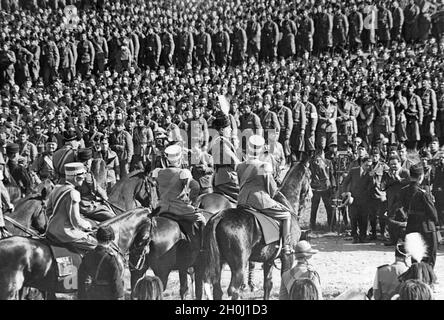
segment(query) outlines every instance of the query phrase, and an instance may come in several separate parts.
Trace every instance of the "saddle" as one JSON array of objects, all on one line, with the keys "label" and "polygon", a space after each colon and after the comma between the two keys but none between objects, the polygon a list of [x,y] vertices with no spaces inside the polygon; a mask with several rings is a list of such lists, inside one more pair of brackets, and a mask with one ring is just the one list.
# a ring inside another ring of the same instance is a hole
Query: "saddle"
[{"label": "saddle", "polygon": [[[195,219],[188,216],[180,216],[169,212],[165,212],[158,215],[177,222],[182,233],[182,239],[186,240],[186,241],[190,242],[200,235],[200,230],[202,229],[199,225],[195,220]],[[211,215],[210,213],[202,211],[198,211],[204,216],[207,221],[210,219]]]},{"label": "saddle", "polygon": [[54,292],[61,293],[72,293],[77,292],[78,286],[78,272],[83,256],[85,252],[77,249],[73,244],[67,243],[61,243],[52,237],[47,235],[43,241],[49,246],[55,263],[56,282]]},{"label": "saddle", "polygon": [[268,245],[274,242],[279,242],[281,238],[281,233],[280,231],[282,222],[266,215],[249,206],[240,206],[236,209],[238,209],[240,214],[250,214],[254,216],[257,223],[262,231],[264,239],[265,244]]}]

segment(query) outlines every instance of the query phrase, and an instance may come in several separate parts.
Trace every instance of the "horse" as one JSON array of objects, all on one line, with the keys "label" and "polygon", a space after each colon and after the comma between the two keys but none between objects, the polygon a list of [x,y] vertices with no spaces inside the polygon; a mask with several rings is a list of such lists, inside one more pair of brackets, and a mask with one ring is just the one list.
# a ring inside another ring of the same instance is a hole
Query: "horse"
[{"label": "horse", "polygon": [[10,176],[7,182],[5,180],[4,185],[10,197],[10,200],[12,204],[16,204],[18,200],[22,198],[22,192],[20,187],[13,178],[14,177]]},{"label": "horse", "polygon": [[[18,223],[28,229],[34,230],[40,234],[45,234],[48,220],[45,209],[47,197],[54,187],[54,185],[50,180],[46,180],[40,184],[38,193],[31,194],[17,201],[15,208],[13,212],[6,212],[5,215]],[[12,235],[28,235],[27,233],[14,225],[6,219],[5,222],[6,228]]]},{"label": "horse", "polygon": [[143,277],[148,268],[151,268],[155,275],[161,279],[164,289],[166,289],[169,275],[172,270],[179,270],[180,292],[181,299],[185,299],[188,291],[188,285],[187,272],[190,267],[193,267],[195,276],[195,292],[197,300],[202,298],[202,280],[201,276],[203,273],[201,263],[198,263],[200,254],[201,244],[201,236],[197,236],[188,241],[183,238],[182,232],[178,222],[161,215],[159,216],[153,216],[141,223],[137,228],[133,242],[130,247],[129,254],[129,262],[137,267],[131,269],[131,287],[133,293],[138,280]]},{"label": "horse", "polygon": [[126,177],[118,181],[111,189],[109,193],[109,201],[123,207],[123,209],[128,210],[143,206],[153,210],[157,207],[158,199],[157,193],[154,182],[152,181],[144,171],[135,171]]},{"label": "horse", "polygon": [[[0,299],[13,299],[17,297],[19,291],[24,287],[32,287],[48,293],[48,297],[55,298],[57,280],[56,267],[56,262],[49,246],[47,240],[18,236],[0,239]],[[126,253],[128,249],[137,226],[152,212],[148,209],[144,208],[139,208],[128,211],[116,217],[102,223],[102,225],[108,225],[112,227],[116,233],[116,238],[115,242],[119,248],[121,252]]]},{"label": "horse", "polygon": [[210,212],[214,214],[219,212],[225,209],[231,208],[235,208],[237,204],[228,200],[224,195],[217,193],[204,193],[206,194],[199,195],[195,201],[194,206],[202,209],[205,211]]},{"label": "horse", "polygon": [[[204,273],[200,278],[204,279],[204,286],[206,293],[210,298],[221,299],[223,294],[221,287],[221,271],[224,263],[228,263],[231,270],[231,280],[228,293],[234,300],[240,298],[240,289],[244,283],[244,271],[249,261],[262,262],[264,273],[264,300],[269,299],[272,287],[272,266],[279,253],[280,244],[276,241],[266,246],[261,228],[257,224],[252,214],[240,214],[238,209],[226,209],[213,216],[208,223],[204,231],[204,245],[201,262]],[[305,200],[301,206],[301,199],[306,199],[310,191],[310,173],[307,159],[292,166],[284,179],[280,188],[281,193],[287,198],[289,206],[302,210],[307,205]],[[291,212],[291,233],[292,237],[291,241],[293,246],[301,239],[302,232],[298,224],[298,217],[295,212]],[[281,262],[282,272],[291,267],[293,260],[292,256],[281,255]],[[213,295],[207,290],[211,282],[213,286]]]}]

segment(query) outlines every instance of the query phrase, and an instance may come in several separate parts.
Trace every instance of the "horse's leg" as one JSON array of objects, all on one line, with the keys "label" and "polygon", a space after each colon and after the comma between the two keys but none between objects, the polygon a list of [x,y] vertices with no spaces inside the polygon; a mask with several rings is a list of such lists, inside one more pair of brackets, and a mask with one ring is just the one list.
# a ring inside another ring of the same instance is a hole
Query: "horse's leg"
[{"label": "horse's leg", "polygon": [[273,287],[272,276],[273,262],[266,262],[263,264],[264,280],[264,300],[269,300],[270,294]]},{"label": "horse's leg", "polygon": [[182,300],[185,300],[186,296],[188,292],[188,282],[187,271],[186,269],[182,269],[180,270],[179,270],[180,288],[180,295]]},{"label": "horse's leg", "polygon": [[201,261],[200,263],[198,259],[198,262],[193,266],[194,270],[195,282],[195,299],[198,300],[202,300],[203,292],[203,271],[200,265],[201,265]]}]

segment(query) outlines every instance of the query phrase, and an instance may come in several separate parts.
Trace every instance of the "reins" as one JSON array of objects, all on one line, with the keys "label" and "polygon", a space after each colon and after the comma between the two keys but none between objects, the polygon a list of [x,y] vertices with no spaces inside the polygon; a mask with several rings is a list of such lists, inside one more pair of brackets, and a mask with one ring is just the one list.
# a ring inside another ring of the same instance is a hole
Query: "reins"
[{"label": "reins", "polygon": [[152,217],[150,217],[150,224],[149,237],[147,242],[143,249],[141,254],[136,264],[136,266],[132,266],[133,268],[133,270],[137,270],[140,271],[143,267],[145,263],[146,259],[146,255],[147,255],[150,249],[149,246],[152,240],[153,233],[154,227],[154,218]]}]

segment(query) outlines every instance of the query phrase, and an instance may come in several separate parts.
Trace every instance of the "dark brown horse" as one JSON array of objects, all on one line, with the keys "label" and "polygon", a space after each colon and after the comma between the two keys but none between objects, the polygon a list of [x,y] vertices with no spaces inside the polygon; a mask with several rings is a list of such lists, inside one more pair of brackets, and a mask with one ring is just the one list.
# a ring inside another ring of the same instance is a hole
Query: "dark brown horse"
[{"label": "dark brown horse", "polygon": [[220,194],[216,193],[207,193],[199,196],[196,200],[194,206],[202,209],[205,211],[210,212],[214,214],[228,208],[235,208],[236,204],[230,201],[224,196]]},{"label": "dark brown horse", "polygon": [[[269,299],[272,287],[272,266],[278,255],[279,242],[275,242],[265,246],[262,231],[251,214],[240,214],[238,209],[226,209],[214,216],[206,226],[204,234],[202,261],[204,272],[205,287],[208,288],[208,284],[212,283],[214,299],[222,300],[221,277],[222,266],[227,263],[231,270],[231,280],[228,293],[234,300],[241,297],[241,288],[244,283],[244,271],[250,261],[263,262],[264,278],[264,299]],[[300,203],[305,203],[310,191],[310,173],[306,162],[302,162],[290,168],[279,191],[289,200],[291,206],[299,211],[305,206]],[[298,217],[293,211],[291,232],[292,238],[292,244],[295,245],[301,239],[301,231],[298,224]],[[293,259],[291,256],[281,256],[282,272],[290,267]]]},{"label": "dark brown horse", "polygon": [[[51,293],[50,297],[55,297],[56,280],[55,261],[50,248],[44,240],[19,236],[14,236],[0,240],[0,300],[9,299],[14,299],[18,296],[18,292],[25,286],[34,288]],[[126,253],[137,226],[152,212],[149,209],[143,208],[131,210],[103,223],[103,225],[110,225],[115,231],[117,236],[116,242],[122,253]]]},{"label": "dark brown horse", "polygon": [[203,272],[201,264],[197,262],[200,254],[201,244],[200,236],[196,236],[190,241],[183,239],[182,233],[178,222],[162,216],[153,216],[140,224],[137,229],[133,242],[130,247],[130,252],[129,261],[136,267],[131,269],[131,287],[133,291],[136,284],[149,268],[153,269],[154,274],[160,278],[163,284],[164,289],[166,289],[169,275],[172,270],[179,270],[180,288],[180,293],[181,299],[185,299],[188,291],[187,271],[192,266],[194,270],[195,280],[195,293],[197,298],[201,300],[202,294],[202,277]]},{"label": "dark brown horse", "polygon": [[135,172],[117,182],[117,184],[112,187],[109,193],[109,201],[122,207],[123,209],[128,210],[143,206],[152,209],[156,208],[158,200],[157,193],[154,183],[144,171],[138,171],[140,172]]}]

